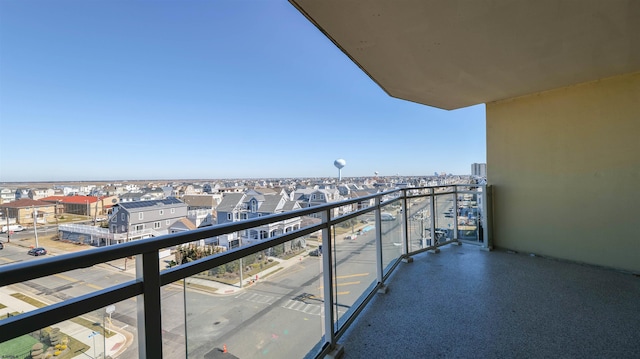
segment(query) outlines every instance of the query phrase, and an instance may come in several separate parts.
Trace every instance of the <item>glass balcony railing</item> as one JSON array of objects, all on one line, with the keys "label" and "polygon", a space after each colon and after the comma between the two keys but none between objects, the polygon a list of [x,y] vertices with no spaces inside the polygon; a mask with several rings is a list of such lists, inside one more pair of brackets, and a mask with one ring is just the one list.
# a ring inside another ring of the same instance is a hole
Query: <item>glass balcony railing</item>
[{"label": "glass balcony railing", "polygon": [[386,279],[400,261],[415,253],[462,240],[487,246],[487,188],[483,186],[457,186],[399,189],[366,197],[253,219],[35,260],[8,264],[0,267],[0,357],[45,358],[87,356],[93,358],[214,358],[221,352],[228,352],[238,357],[320,357],[336,349],[336,342],[376,292],[384,291]]}]

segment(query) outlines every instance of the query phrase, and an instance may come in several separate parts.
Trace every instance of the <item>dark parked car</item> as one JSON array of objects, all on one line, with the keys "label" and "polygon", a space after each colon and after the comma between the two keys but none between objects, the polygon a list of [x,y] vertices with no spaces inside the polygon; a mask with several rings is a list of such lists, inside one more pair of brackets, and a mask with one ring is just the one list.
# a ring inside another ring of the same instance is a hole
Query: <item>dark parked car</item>
[{"label": "dark parked car", "polygon": [[323,253],[320,250],[316,249],[315,249],[309,252],[310,257],[311,256],[319,256]]},{"label": "dark parked car", "polygon": [[28,252],[29,255],[39,256],[40,255],[46,255],[47,253],[46,249],[41,247],[37,247],[37,248],[30,249]]},{"label": "dark parked car", "polygon": [[0,250],[4,249],[3,248],[3,245],[1,241],[0,243]]}]

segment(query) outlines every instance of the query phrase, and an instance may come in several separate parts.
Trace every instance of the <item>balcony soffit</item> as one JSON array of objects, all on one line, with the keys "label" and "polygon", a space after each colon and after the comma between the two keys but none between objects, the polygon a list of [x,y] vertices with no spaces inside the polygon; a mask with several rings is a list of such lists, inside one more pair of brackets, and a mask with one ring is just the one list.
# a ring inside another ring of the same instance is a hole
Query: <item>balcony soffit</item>
[{"label": "balcony soffit", "polygon": [[331,0],[289,0],[294,5],[390,96],[444,109],[453,109],[511,98],[622,74],[640,71],[640,0],[584,0],[576,1],[540,0],[411,0],[397,1],[379,0],[357,1]]}]

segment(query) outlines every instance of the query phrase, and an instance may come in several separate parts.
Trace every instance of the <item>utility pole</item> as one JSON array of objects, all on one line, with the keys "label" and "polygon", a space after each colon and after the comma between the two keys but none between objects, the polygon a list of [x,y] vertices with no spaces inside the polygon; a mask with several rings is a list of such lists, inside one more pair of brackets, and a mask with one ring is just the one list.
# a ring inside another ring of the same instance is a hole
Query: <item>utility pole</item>
[{"label": "utility pole", "polygon": [[35,209],[32,205],[33,217],[34,228],[35,242],[36,248],[39,247],[37,229],[37,209]]}]

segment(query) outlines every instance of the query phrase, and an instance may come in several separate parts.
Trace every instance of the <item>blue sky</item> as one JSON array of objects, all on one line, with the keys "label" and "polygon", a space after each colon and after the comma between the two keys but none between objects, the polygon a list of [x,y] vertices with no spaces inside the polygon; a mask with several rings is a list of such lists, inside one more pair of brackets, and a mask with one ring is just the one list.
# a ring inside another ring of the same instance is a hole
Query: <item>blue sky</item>
[{"label": "blue sky", "polygon": [[436,172],[469,174],[472,162],[486,162],[484,104],[449,112],[389,97],[290,4],[285,0],[241,1],[40,1],[0,0],[0,182],[132,179],[202,179],[260,177],[312,177],[337,176],[333,161],[343,157],[347,163],[342,176],[395,175],[430,175]]}]

